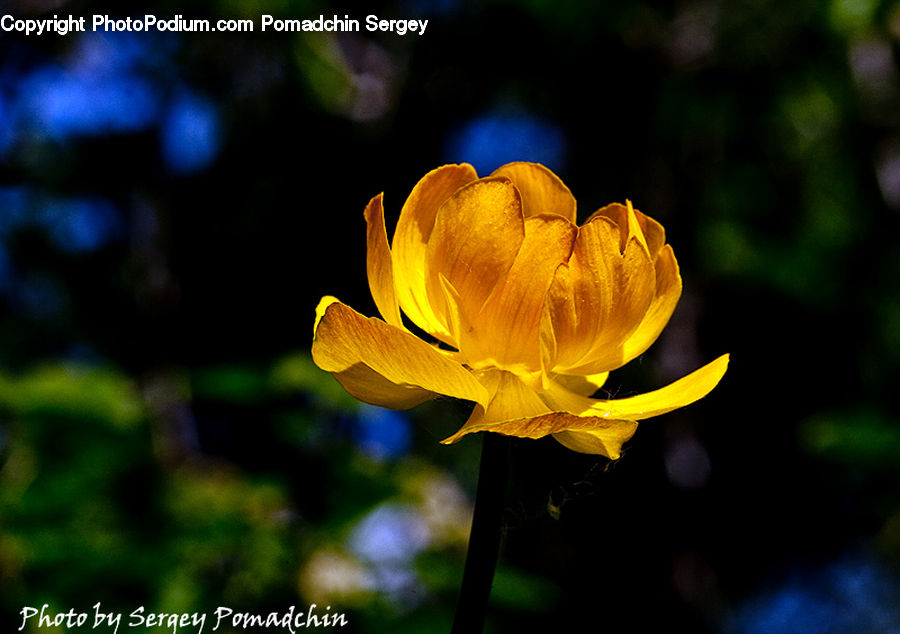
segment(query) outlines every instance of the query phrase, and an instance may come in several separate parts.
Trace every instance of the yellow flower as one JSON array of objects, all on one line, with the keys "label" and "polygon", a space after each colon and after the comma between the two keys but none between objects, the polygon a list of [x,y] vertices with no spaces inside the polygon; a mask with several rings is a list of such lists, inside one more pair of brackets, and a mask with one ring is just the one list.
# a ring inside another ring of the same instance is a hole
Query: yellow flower
[{"label": "yellow flower", "polygon": [[[661,333],[682,293],[677,262],[659,223],[632,208],[631,203],[607,205],[576,226],[576,201],[557,175],[539,164],[511,163],[480,179],[468,164],[442,166],[419,180],[402,209],[390,247],[387,239],[381,193],[365,209],[367,228],[367,270],[370,290],[383,319],[366,318],[329,295],[317,307],[312,354],[316,365],[333,374],[349,393],[364,402],[404,410],[442,394],[476,403],[468,422],[443,443],[452,443],[468,433],[484,431],[529,438],[551,435],[568,449],[616,458],[640,421],[686,405],[704,397],[722,378],[728,363],[727,354],[660,390],[626,398],[605,401],[589,397],[602,386],[608,374],[644,352]],[[400,308],[414,325],[441,343],[431,344],[412,334],[401,319]]]}]

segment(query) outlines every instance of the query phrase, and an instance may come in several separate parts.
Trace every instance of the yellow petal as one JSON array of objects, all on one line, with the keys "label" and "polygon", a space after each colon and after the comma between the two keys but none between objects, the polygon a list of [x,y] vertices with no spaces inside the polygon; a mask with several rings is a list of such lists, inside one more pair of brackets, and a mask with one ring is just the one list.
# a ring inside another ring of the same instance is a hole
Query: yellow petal
[{"label": "yellow petal", "polygon": [[638,327],[623,344],[621,356],[624,364],[643,353],[658,337],[668,322],[680,298],[682,289],[682,283],[677,262],[670,245],[665,245],[660,251],[655,262],[656,288],[654,297],[643,319]]},{"label": "yellow petal", "polygon": [[580,431],[575,424],[564,430],[553,434],[553,438],[569,449],[580,453],[604,455],[614,460],[620,458],[622,445],[632,437],[637,429],[637,423],[633,421],[621,420],[612,420],[596,417],[589,417],[577,419],[591,421],[594,426]]},{"label": "yellow petal", "polygon": [[392,252],[397,295],[401,308],[417,326],[433,335],[446,341],[448,336],[446,324],[442,323],[429,304],[425,279],[425,260],[427,245],[431,235],[438,209],[457,190],[468,183],[477,179],[477,174],[471,165],[445,165],[428,173],[417,183],[403,206],[392,241]]},{"label": "yellow petal", "polygon": [[606,206],[595,212],[587,219],[586,223],[591,221],[597,216],[605,216],[613,220],[619,227],[629,227],[629,214],[633,214],[644,237],[651,255],[655,258],[657,254],[665,243],[665,231],[661,224],[638,210],[630,208],[630,200],[627,206],[615,203]]},{"label": "yellow petal", "polygon": [[538,331],[544,299],[555,272],[559,265],[569,259],[578,229],[571,223],[560,216],[542,215],[525,218],[525,236],[512,267],[502,282],[498,284],[467,332],[471,340],[461,342],[462,350],[476,358],[489,359],[493,365],[501,367],[523,366],[527,370],[540,370]]},{"label": "yellow petal", "polygon": [[448,444],[455,442],[464,435],[476,431],[480,431],[489,426],[508,421],[539,416],[552,412],[531,388],[527,386],[513,373],[495,369],[489,369],[477,373],[478,379],[489,394],[489,404],[485,406],[477,405],[466,423],[452,436],[441,442]]},{"label": "yellow petal", "polygon": [[637,425],[633,421],[617,420],[592,416],[581,417],[562,411],[552,411],[536,392],[531,389],[515,375],[506,371],[490,370],[479,374],[479,379],[492,395],[488,408],[476,406],[470,418],[465,425],[453,435],[441,442],[451,445],[467,434],[485,431],[526,438],[540,438],[552,434],[562,443],[584,453],[602,454],[614,459],[619,456],[621,445],[633,435]]},{"label": "yellow petal", "polygon": [[459,342],[461,334],[469,325],[463,324],[460,312],[460,306],[462,302],[458,292],[444,275],[440,273],[439,277],[441,292],[440,303],[437,307],[437,312],[443,315],[448,327],[451,341]]},{"label": "yellow petal", "polygon": [[624,251],[628,240],[635,239],[648,253],[652,257],[655,252],[651,251],[642,228],[647,225],[645,216],[643,223],[639,218],[630,201],[626,201],[626,206],[619,203],[613,203],[600,209],[590,216],[585,224],[592,222],[596,217],[605,217],[610,219],[620,228],[620,250]]},{"label": "yellow petal", "polygon": [[542,319],[549,322],[541,325],[544,369],[566,374],[595,374],[622,366],[621,345],[637,328],[653,300],[656,286],[654,267],[647,251],[646,242],[631,237],[620,252],[620,229],[614,222],[605,216],[598,216],[580,228],[569,263],[559,267],[548,292]]},{"label": "yellow petal", "polygon": [[443,355],[430,345],[408,333],[374,318],[366,318],[333,297],[324,297],[317,308],[312,354],[314,362],[322,369],[332,373],[351,395],[368,403],[398,409],[410,407],[438,393],[487,405],[489,394],[468,370],[459,364]]},{"label": "yellow petal", "polygon": [[[459,306],[461,321],[470,323],[499,281],[503,280],[513,263],[524,237],[524,223],[518,191],[507,179],[489,178],[476,181],[460,189],[444,203],[438,211],[427,247],[425,265],[429,302],[433,308],[440,305],[443,294],[439,276],[444,276],[456,290],[461,301]],[[446,329],[446,315],[438,315]]]},{"label": "yellow petal", "polygon": [[453,444],[465,435],[478,432],[491,432],[516,437],[536,439],[551,435],[565,446],[581,453],[600,454],[616,460],[619,456],[622,444],[632,437],[637,427],[637,422],[624,420],[613,420],[596,417],[580,417],[563,412],[554,412],[534,417],[510,420],[497,423],[478,423],[464,428],[441,442],[445,444]]},{"label": "yellow petal", "polygon": [[411,408],[438,396],[435,392],[430,391],[404,384],[395,384],[389,381],[370,367],[362,363],[358,363],[340,371],[332,372],[333,376],[349,394],[361,401],[371,404],[392,409],[402,410]]},{"label": "yellow petal", "polygon": [[371,294],[380,313],[386,322],[396,327],[404,329],[400,315],[398,301],[396,296],[391,253],[388,243],[384,219],[383,194],[379,194],[372,199],[367,206],[364,213],[367,225],[367,273]]},{"label": "yellow petal", "polygon": [[637,210],[633,210],[646,240],[651,255],[655,258],[662,248],[665,243],[665,231],[663,227],[659,222]]},{"label": "yellow petal", "polygon": [[662,414],[690,404],[707,395],[719,382],[727,369],[730,357],[726,354],[684,377],[658,390],[623,399],[597,400],[584,397],[568,391],[558,384],[552,385],[549,390],[540,395],[550,408],[571,412],[583,416],[596,416],[613,419],[641,420]]},{"label": "yellow petal", "polygon": [[623,242],[628,235],[642,234],[654,264],[656,281],[656,290],[652,301],[640,324],[617,351],[610,351],[609,356],[620,359],[622,365],[642,354],[657,338],[667,323],[673,312],[681,295],[682,284],[677,264],[671,246],[665,244],[665,230],[657,221],[632,208],[630,201],[625,205],[616,203],[603,207],[592,215],[588,221],[598,216],[604,216],[613,220],[621,227],[629,227],[628,231],[619,235]]},{"label": "yellow petal", "polygon": [[551,380],[559,383],[568,390],[582,396],[591,396],[604,385],[610,372],[602,372],[600,373],[585,376],[579,375],[551,375]]},{"label": "yellow petal", "polygon": [[543,214],[552,214],[564,217],[572,223],[576,223],[576,202],[569,189],[552,171],[540,164],[521,162],[515,162],[503,166],[497,169],[491,176],[502,176],[511,180],[519,190],[523,201],[523,210],[525,217]]}]

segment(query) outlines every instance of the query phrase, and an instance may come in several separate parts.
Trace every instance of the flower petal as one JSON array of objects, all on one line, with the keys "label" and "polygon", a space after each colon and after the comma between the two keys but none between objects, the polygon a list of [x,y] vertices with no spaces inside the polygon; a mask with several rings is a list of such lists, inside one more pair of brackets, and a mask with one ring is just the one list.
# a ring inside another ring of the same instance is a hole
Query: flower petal
[{"label": "flower petal", "polygon": [[441,441],[444,444],[453,444],[465,435],[478,432],[491,432],[511,436],[536,439],[551,435],[566,447],[582,453],[599,454],[615,459],[619,458],[622,444],[632,437],[637,428],[637,422],[625,420],[614,420],[597,417],[580,417],[563,412],[552,412],[540,416],[503,421],[499,423],[479,423],[465,427],[452,436]]},{"label": "flower petal", "polygon": [[588,417],[584,418],[572,417],[582,421],[591,421],[594,426],[581,430],[578,425],[573,424],[563,431],[553,433],[553,437],[564,446],[579,453],[604,455],[614,460],[620,458],[622,445],[632,437],[637,429],[638,425],[635,421],[621,420],[613,420],[596,417]]},{"label": "flower petal", "polygon": [[639,326],[622,345],[621,357],[624,364],[637,357],[647,350],[658,337],[668,322],[675,309],[681,295],[682,283],[677,262],[670,245],[665,245],[660,251],[655,262],[656,288],[654,297]]},{"label": "flower petal", "polygon": [[488,408],[477,405],[466,425],[441,443],[452,444],[467,434],[485,431],[526,438],[539,438],[553,434],[563,445],[585,453],[602,454],[614,459],[619,456],[621,445],[632,436],[637,426],[636,422],[589,416],[578,416],[565,412],[551,410],[541,397],[515,375],[506,371],[490,370],[479,374],[479,379],[492,395]]},{"label": "flower petal", "polygon": [[332,373],[352,396],[369,403],[397,409],[406,408],[440,394],[467,400],[486,405],[489,398],[488,393],[468,370],[440,353],[434,347],[410,334],[374,318],[366,318],[333,297],[324,297],[317,308],[312,354],[314,362],[322,369]]},{"label": "flower petal", "polygon": [[[484,418],[478,418],[469,422],[453,435],[441,441],[444,444],[453,444],[466,435],[479,432],[491,432],[516,437],[536,439],[551,435],[566,447],[582,453],[599,454],[616,460],[620,455],[622,444],[632,437],[637,428],[637,422],[625,420],[614,420],[598,417],[581,417],[564,412],[548,412],[534,416],[501,420],[497,422],[490,422]],[[514,396],[507,394],[501,397],[504,400],[515,400]]]},{"label": "flower petal", "polygon": [[[586,223],[591,221],[597,216],[605,216],[613,220],[620,227],[628,227],[631,221],[629,217],[632,214],[646,242],[650,253],[654,258],[665,243],[665,231],[660,223],[632,207],[629,200],[626,205],[615,203],[608,205],[598,210],[587,219]],[[631,232],[635,232],[633,226]]]},{"label": "flower petal", "polygon": [[408,409],[432,399],[438,395],[434,392],[407,385],[395,384],[389,381],[366,364],[357,363],[342,371],[332,372],[333,376],[349,394],[359,400],[373,405],[400,410]]},{"label": "flower petal", "polygon": [[602,208],[590,216],[585,225],[600,217],[610,218],[620,229],[620,250],[624,251],[628,241],[634,239],[646,250],[651,258],[653,254],[650,250],[640,222],[630,201],[626,201],[626,206],[619,203],[613,203]]},{"label": "flower petal", "polygon": [[550,389],[541,393],[541,397],[551,409],[567,411],[582,416],[596,416],[613,419],[641,420],[662,414],[690,404],[707,395],[719,382],[727,369],[730,355],[725,354],[690,374],[660,389],[628,398],[607,400],[597,400],[584,397],[569,391],[558,384],[552,385]]},{"label": "flower petal", "polygon": [[576,220],[576,202],[569,189],[552,171],[540,164],[524,162],[514,162],[500,167],[491,176],[504,176],[511,180],[519,190],[523,201],[523,210],[525,217],[543,214],[552,214],[564,217],[574,224]]},{"label": "flower petal", "polygon": [[445,444],[452,444],[465,435],[500,423],[545,415],[552,412],[540,398],[513,373],[495,369],[489,369],[477,373],[478,378],[489,394],[488,406],[476,405],[466,423],[452,436],[442,441]]},{"label": "flower petal", "polygon": [[477,179],[477,174],[470,164],[443,166],[428,173],[416,184],[402,208],[392,242],[392,252],[397,295],[401,308],[417,326],[437,337],[446,340],[448,334],[445,325],[438,318],[429,304],[425,280],[425,259],[427,244],[431,235],[438,209],[451,195],[464,185]]},{"label": "flower petal", "polygon": [[602,372],[597,374],[587,375],[552,375],[551,380],[559,383],[568,390],[577,394],[588,397],[592,395],[600,389],[605,383],[610,372]]},{"label": "flower petal", "polygon": [[379,194],[372,199],[367,206],[364,213],[367,225],[367,273],[371,294],[380,313],[386,322],[394,326],[405,330],[400,316],[398,302],[395,290],[392,259],[385,228],[383,204],[383,194]]},{"label": "flower petal", "polygon": [[598,216],[604,216],[613,220],[620,227],[628,227],[628,231],[622,233],[620,237],[624,241],[629,236],[640,234],[646,245],[654,265],[656,276],[656,290],[652,301],[639,326],[621,345],[617,351],[610,350],[608,356],[619,359],[622,365],[642,354],[657,338],[673,313],[681,294],[682,285],[677,262],[671,247],[665,244],[665,232],[663,227],[656,221],[633,208],[629,200],[626,205],[615,203],[602,208],[589,217],[588,222]]},{"label": "flower petal", "polygon": [[525,236],[512,267],[502,282],[498,284],[467,332],[467,340],[461,341],[462,350],[497,367],[523,366],[527,370],[540,370],[540,355],[538,333],[544,299],[557,267],[570,257],[578,228],[562,217],[551,215],[541,215],[524,219]]},{"label": "flower petal", "polygon": [[[461,322],[470,324],[498,282],[503,280],[513,263],[525,234],[519,193],[508,179],[488,178],[479,180],[462,187],[442,205],[437,214],[426,251],[425,270],[429,302],[433,308],[441,305],[443,293],[440,281],[441,274],[455,288],[461,300],[459,306]],[[446,314],[438,316],[446,331]]]},{"label": "flower petal", "polygon": [[560,266],[548,291],[542,321],[549,320],[541,326],[544,369],[567,374],[593,374],[614,369],[622,365],[620,344],[636,330],[656,294],[655,272],[644,241],[629,237],[622,250],[620,244],[620,228],[606,216],[598,216],[580,228],[571,257],[567,265]]}]

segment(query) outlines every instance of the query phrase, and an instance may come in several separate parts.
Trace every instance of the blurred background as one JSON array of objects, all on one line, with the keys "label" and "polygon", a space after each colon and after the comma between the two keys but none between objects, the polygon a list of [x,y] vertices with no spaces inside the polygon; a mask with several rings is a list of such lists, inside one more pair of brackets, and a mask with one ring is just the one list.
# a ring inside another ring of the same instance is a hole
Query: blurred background
[{"label": "blurred background", "polygon": [[[400,0],[350,8],[313,0],[200,0],[147,5],[154,15],[255,20],[255,33],[168,33],[0,34],[0,618],[5,632],[20,627],[22,606],[111,611],[210,612],[220,605],[261,614],[314,603],[348,615],[350,633],[448,632],[461,575],[480,448],[477,436],[449,448],[437,444],[467,417],[466,404],[443,400],[398,413],[358,404],[308,358],[315,304],[328,293],[367,314],[377,314],[365,280],[365,203],[384,190],[389,232],[411,187],[426,171],[446,162],[470,161],[482,175],[511,160],[541,161],[562,177],[579,201],[579,220],[606,203],[627,199],[663,223],[681,265],[685,293],[666,332],[644,356],[612,375],[606,392],[620,397],[660,386],[729,351],[732,368],[711,396],[688,408],[644,423],[617,463],[569,452],[551,440],[516,441],[488,632],[552,626],[556,632],[900,633],[900,240],[900,1],[794,0],[635,2]],[[426,34],[258,32],[262,13],[301,19],[338,16],[428,19]],[[6,0],[2,13],[24,18],[114,13],[118,3]]]}]

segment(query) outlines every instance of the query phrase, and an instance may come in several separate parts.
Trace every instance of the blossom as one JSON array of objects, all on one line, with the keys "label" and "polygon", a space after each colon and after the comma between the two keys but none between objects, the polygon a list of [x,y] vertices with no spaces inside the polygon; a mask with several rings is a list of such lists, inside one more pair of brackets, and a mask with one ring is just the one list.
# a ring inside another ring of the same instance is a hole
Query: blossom
[{"label": "blossom", "polygon": [[[657,339],[677,304],[682,286],[677,262],[660,224],[632,207],[631,203],[603,206],[580,226],[576,225],[576,201],[562,181],[542,164],[510,163],[481,179],[469,164],[447,165],[431,171],[417,183],[402,208],[390,245],[386,234],[382,193],[374,197],[365,208],[368,283],[381,318],[367,318],[328,295],[317,306],[312,352],[314,363],[332,374],[350,394],[367,403],[403,410],[443,394],[475,403],[470,419],[443,443],[453,443],[469,433],[484,431],[529,438],[551,436],[571,450],[618,459],[623,443],[632,437],[639,421],[679,408],[702,398],[717,385],[728,365],[728,354],[659,390],[620,399],[592,399],[610,373],[640,355]],[[435,341],[429,342],[413,333],[413,327]]]}]

